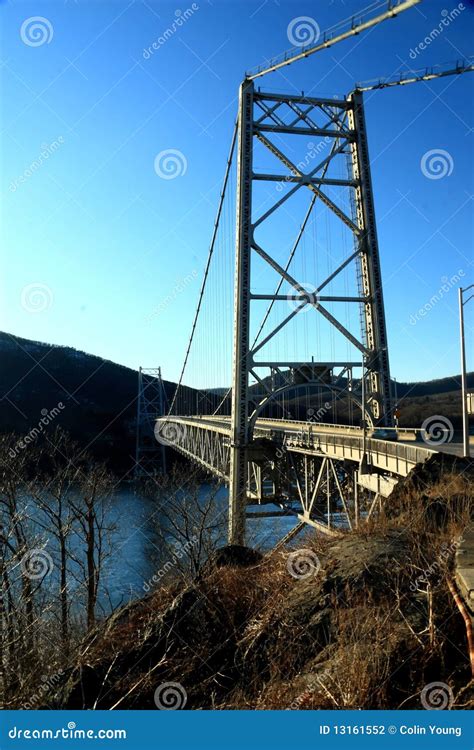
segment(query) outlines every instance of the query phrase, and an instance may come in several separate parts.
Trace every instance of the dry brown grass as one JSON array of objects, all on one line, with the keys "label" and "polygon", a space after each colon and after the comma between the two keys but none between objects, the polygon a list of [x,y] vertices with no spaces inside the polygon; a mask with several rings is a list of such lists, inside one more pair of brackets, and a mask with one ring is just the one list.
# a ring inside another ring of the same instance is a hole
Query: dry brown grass
[{"label": "dry brown grass", "polygon": [[[273,709],[340,708],[419,708],[419,691],[430,681],[446,681],[457,693],[467,682],[468,663],[463,624],[446,587],[445,574],[451,565],[455,548],[452,544],[470,516],[473,500],[472,478],[468,475],[434,469],[409,479],[393,498],[398,514],[387,513],[356,531],[335,540],[308,534],[293,546],[312,550],[321,560],[321,570],[305,579],[292,578],[287,569],[288,550],[275,549],[258,563],[243,568],[232,564],[208,568],[185,590],[180,583],[160,587],[156,592],[116,614],[106,625],[98,629],[82,651],[81,662],[93,667],[95,681],[104,681],[106,700],[97,707],[107,708],[119,701],[119,708],[153,708],[153,689],[164,681],[177,681],[187,690],[189,708]],[[62,707],[78,707],[67,699]],[[76,684],[76,695],[82,696],[81,687]]]}]

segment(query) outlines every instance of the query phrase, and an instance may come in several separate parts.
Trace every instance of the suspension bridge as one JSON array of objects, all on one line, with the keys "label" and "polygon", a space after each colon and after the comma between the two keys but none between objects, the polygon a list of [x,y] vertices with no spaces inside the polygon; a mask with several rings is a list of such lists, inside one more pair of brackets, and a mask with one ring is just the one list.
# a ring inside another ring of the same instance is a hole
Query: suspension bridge
[{"label": "suspension bridge", "polygon": [[[249,505],[265,505],[267,516],[294,512],[301,522],[332,532],[335,521],[352,529],[369,516],[390,496],[398,480],[445,446],[446,423],[430,425],[424,443],[418,430],[399,430],[390,372],[381,269],[364,104],[366,92],[473,71],[472,61],[405,73],[355,87],[349,94],[329,98],[263,90],[257,84],[267,74],[297,62],[410,9],[421,0],[373,3],[369,9],[337,25],[311,45],[296,48],[256,70],[247,73],[240,89],[238,114],[232,137],[202,285],[178,385],[164,416],[156,421],[157,442],[169,446],[229,485],[229,542],[243,544]],[[183,383],[189,366],[197,375],[194,390]]]}]

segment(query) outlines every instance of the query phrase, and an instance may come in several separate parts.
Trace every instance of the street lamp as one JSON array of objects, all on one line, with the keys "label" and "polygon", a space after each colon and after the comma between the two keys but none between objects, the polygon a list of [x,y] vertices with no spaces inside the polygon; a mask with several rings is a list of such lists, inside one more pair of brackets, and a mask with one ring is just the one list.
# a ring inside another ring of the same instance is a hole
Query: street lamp
[{"label": "street lamp", "polygon": [[474,297],[473,293],[466,299],[463,298],[464,293],[474,288],[474,284],[464,288],[459,288],[458,292],[459,298],[460,341],[461,363],[462,408],[463,428],[463,453],[464,457],[470,457],[469,438],[467,394],[466,360],[465,345],[464,322],[464,306]]}]

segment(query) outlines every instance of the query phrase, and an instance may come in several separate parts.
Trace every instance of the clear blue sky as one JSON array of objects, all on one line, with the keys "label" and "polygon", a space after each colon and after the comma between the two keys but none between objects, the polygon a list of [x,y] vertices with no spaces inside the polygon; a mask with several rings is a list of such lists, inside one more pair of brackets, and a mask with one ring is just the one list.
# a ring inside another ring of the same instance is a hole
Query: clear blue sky
[{"label": "clear blue sky", "polygon": [[[190,328],[214,218],[243,71],[288,48],[287,26],[296,16],[311,16],[323,30],[361,7],[364,0],[293,1],[277,0],[199,0],[197,10],[151,55],[142,54],[191,4],[148,0],[34,0],[3,0],[0,5],[2,17],[2,317],[1,329],[27,338],[72,346],[133,367],[161,365],[168,380],[178,376]],[[462,271],[462,286],[473,283],[473,74],[368,94],[367,115],[385,293],[392,372],[399,380],[429,379],[459,372],[456,284],[451,287],[424,317],[417,319],[417,311],[437,293],[445,280]],[[265,90],[302,90],[318,95],[346,95],[357,82],[451,60],[473,53],[474,10],[472,2],[415,60],[409,55],[457,3],[426,0],[421,5],[371,31],[266,78]],[[167,149],[176,149],[186,157],[186,172],[177,179],[161,179],[154,169],[155,156]],[[448,151],[453,172],[441,179],[427,179],[419,165],[424,154],[433,149]],[[25,43],[25,21],[36,16],[47,19],[47,43]],[[474,369],[474,299],[466,309],[469,341],[469,366]]]}]

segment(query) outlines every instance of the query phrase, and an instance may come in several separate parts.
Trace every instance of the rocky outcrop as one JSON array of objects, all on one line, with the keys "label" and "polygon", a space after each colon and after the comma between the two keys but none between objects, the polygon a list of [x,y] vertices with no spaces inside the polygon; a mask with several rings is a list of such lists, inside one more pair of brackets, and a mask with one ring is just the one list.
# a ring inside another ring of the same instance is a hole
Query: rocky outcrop
[{"label": "rocky outcrop", "polygon": [[[156,709],[155,689],[168,682],[179,683],[187,696],[186,708],[298,708],[351,707],[369,708],[396,707],[404,702],[416,708],[416,681],[441,678],[446,653],[435,655],[425,634],[430,615],[435,623],[446,618],[446,608],[450,607],[449,595],[440,584],[434,611],[429,614],[426,597],[411,586],[419,560],[419,539],[409,530],[388,527],[384,532],[347,535],[309,550],[312,567],[308,575],[296,576],[288,564],[288,552],[277,551],[263,558],[244,548],[227,548],[219,551],[190,586],[181,592],[164,588],[118,612],[94,632],[83,645],[77,664],[68,674],[48,707],[73,709],[84,708]],[[452,608],[449,639],[459,654],[462,648],[463,628]],[[309,554],[306,548],[293,554]]]}]

